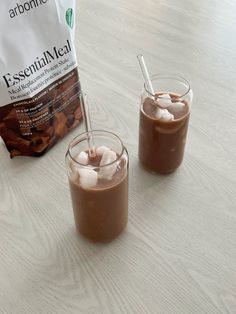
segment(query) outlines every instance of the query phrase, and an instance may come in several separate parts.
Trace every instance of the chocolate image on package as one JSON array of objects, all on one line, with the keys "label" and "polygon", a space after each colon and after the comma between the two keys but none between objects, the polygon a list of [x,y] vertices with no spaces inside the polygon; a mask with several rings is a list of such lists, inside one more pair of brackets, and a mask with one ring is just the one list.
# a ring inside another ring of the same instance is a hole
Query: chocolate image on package
[{"label": "chocolate image on package", "polygon": [[[69,132],[72,128],[76,127],[82,118],[79,96],[81,90],[79,80],[75,50],[73,43],[74,37],[73,18],[74,20],[75,0],[65,1],[59,0],[45,1],[39,6],[32,6],[31,10],[21,10],[19,15],[11,13],[17,12],[7,0],[3,0],[0,5],[0,15],[3,15],[0,22],[1,29],[9,26],[9,32],[0,34],[2,44],[0,51],[0,134],[12,158],[19,155],[30,156],[41,156]],[[25,1],[18,1],[20,5],[24,6]],[[68,25],[68,11],[70,15],[70,22]],[[44,22],[40,23],[41,17]]]}]

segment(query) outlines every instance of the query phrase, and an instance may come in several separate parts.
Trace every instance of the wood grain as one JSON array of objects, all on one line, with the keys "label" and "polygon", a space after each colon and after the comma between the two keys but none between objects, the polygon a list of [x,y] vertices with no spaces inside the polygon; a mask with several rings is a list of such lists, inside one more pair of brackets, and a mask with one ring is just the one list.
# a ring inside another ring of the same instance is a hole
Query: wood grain
[{"label": "wood grain", "polygon": [[[129,223],[126,231],[113,243],[106,245],[95,245],[80,237],[75,231],[70,198],[64,163],[64,157],[69,141],[78,133],[83,131],[83,124],[71,133],[45,156],[39,159],[17,158],[10,160],[4,145],[0,143],[0,314],[51,313],[67,314],[74,313],[102,314],[123,313],[172,313],[176,314],[227,313],[236,314],[236,105],[235,83],[236,79],[236,2],[232,0],[188,0],[128,0],[109,1],[105,0],[80,0],[78,4],[76,42],[81,81],[84,89],[89,94],[94,128],[115,131],[124,141],[130,155]],[[194,92],[194,98],[184,163],[174,174],[166,176],[154,176],[144,171],[137,161],[137,147],[139,98],[142,82],[135,55],[140,52],[144,54],[152,73],[169,72],[181,74],[190,81]]]}]

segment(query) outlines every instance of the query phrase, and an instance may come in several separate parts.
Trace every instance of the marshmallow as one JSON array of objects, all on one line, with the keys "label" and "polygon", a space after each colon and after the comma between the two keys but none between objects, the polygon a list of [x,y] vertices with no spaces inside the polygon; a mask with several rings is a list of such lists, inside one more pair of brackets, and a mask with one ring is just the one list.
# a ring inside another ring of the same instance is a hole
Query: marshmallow
[{"label": "marshmallow", "polygon": [[79,174],[80,178],[79,177],[80,181],[81,187],[85,189],[93,187],[97,184],[97,179],[98,175],[97,172],[92,169],[82,168],[80,169],[78,169]]},{"label": "marshmallow", "polygon": [[162,110],[164,111],[162,114],[161,120],[168,121],[170,121],[174,119],[174,116],[170,113],[169,112],[167,109]]},{"label": "marshmallow", "polygon": [[172,103],[172,105],[167,109],[169,109],[171,113],[176,114],[181,114],[181,112],[184,112],[185,107],[185,103],[181,102],[174,102],[176,103]]},{"label": "marshmallow", "polygon": [[156,118],[161,120],[170,121],[174,119],[174,116],[170,113],[169,112],[167,109],[159,109],[156,113]]},{"label": "marshmallow", "polygon": [[76,161],[84,165],[87,165],[88,163],[88,155],[85,151],[81,151],[75,158]]},{"label": "marshmallow", "polygon": [[104,146],[101,146],[96,149],[96,154],[99,156],[101,156],[105,153],[103,152],[109,151],[111,150],[107,147],[103,145]]},{"label": "marshmallow", "polygon": [[155,115],[155,116],[157,119],[161,119],[161,118],[163,114],[162,111],[164,110],[157,107],[156,110],[157,108]]},{"label": "marshmallow", "polygon": [[[110,150],[104,152],[102,158],[100,162],[100,166],[104,166],[105,167],[101,167],[99,172],[99,176],[104,179],[110,180],[115,172],[116,172],[117,167],[117,163],[113,163],[117,158],[117,156],[115,152]],[[111,163],[113,164],[109,165],[107,165]]]},{"label": "marshmallow", "polygon": [[172,103],[171,98],[169,94],[162,94],[161,96],[160,94],[156,100],[157,104],[162,108],[164,108],[164,109],[169,107]]}]

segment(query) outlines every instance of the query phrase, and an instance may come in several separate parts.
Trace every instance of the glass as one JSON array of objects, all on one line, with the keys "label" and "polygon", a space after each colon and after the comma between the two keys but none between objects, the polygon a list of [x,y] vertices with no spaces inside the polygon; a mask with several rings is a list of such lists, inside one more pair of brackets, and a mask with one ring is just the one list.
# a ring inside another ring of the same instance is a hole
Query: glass
[{"label": "glass", "polygon": [[[139,159],[144,168],[152,172],[163,174],[172,172],[180,166],[183,160],[188,127],[190,113],[190,109],[192,104],[193,93],[189,84],[184,78],[173,75],[159,75],[152,76],[151,81],[156,95],[152,95],[147,89],[145,85],[141,95],[141,101],[139,123]],[[162,106],[161,110],[159,104]]]},{"label": "glass", "polygon": [[[83,151],[88,152],[87,134],[86,132],[74,138],[69,145],[66,155],[66,163],[72,202],[74,214],[75,224],[80,233],[89,239],[95,242],[109,242],[118,236],[126,226],[128,218],[128,153],[122,142],[118,136],[110,132],[97,130],[92,131],[95,149],[101,148],[105,146],[116,153],[115,161],[102,163],[100,154],[97,150],[97,156],[89,165],[85,165],[78,161],[78,155]],[[83,177],[84,170],[94,175],[90,178],[92,181],[88,183],[88,178]],[[92,182],[95,176],[97,182]],[[92,187],[85,184],[92,183]]]}]

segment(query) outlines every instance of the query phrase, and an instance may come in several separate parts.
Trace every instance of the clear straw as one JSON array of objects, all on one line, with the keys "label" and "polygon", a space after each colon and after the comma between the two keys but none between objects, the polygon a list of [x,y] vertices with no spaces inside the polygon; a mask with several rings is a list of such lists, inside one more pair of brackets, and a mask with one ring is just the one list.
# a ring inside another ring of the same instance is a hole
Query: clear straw
[{"label": "clear straw", "polygon": [[142,54],[138,54],[140,55],[137,55],[137,60],[138,58],[139,63],[142,73],[144,80],[146,86],[148,91],[153,95],[153,99],[155,98],[154,94],[155,95],[154,91],[150,78],[146,65],[144,58]]},{"label": "clear straw", "polygon": [[92,157],[96,156],[95,149],[94,141],[92,133],[91,121],[90,114],[89,106],[86,93],[81,92],[81,98],[80,96],[81,102],[82,113],[83,115],[85,124],[85,128],[87,135],[87,139],[89,154],[90,157]]}]

